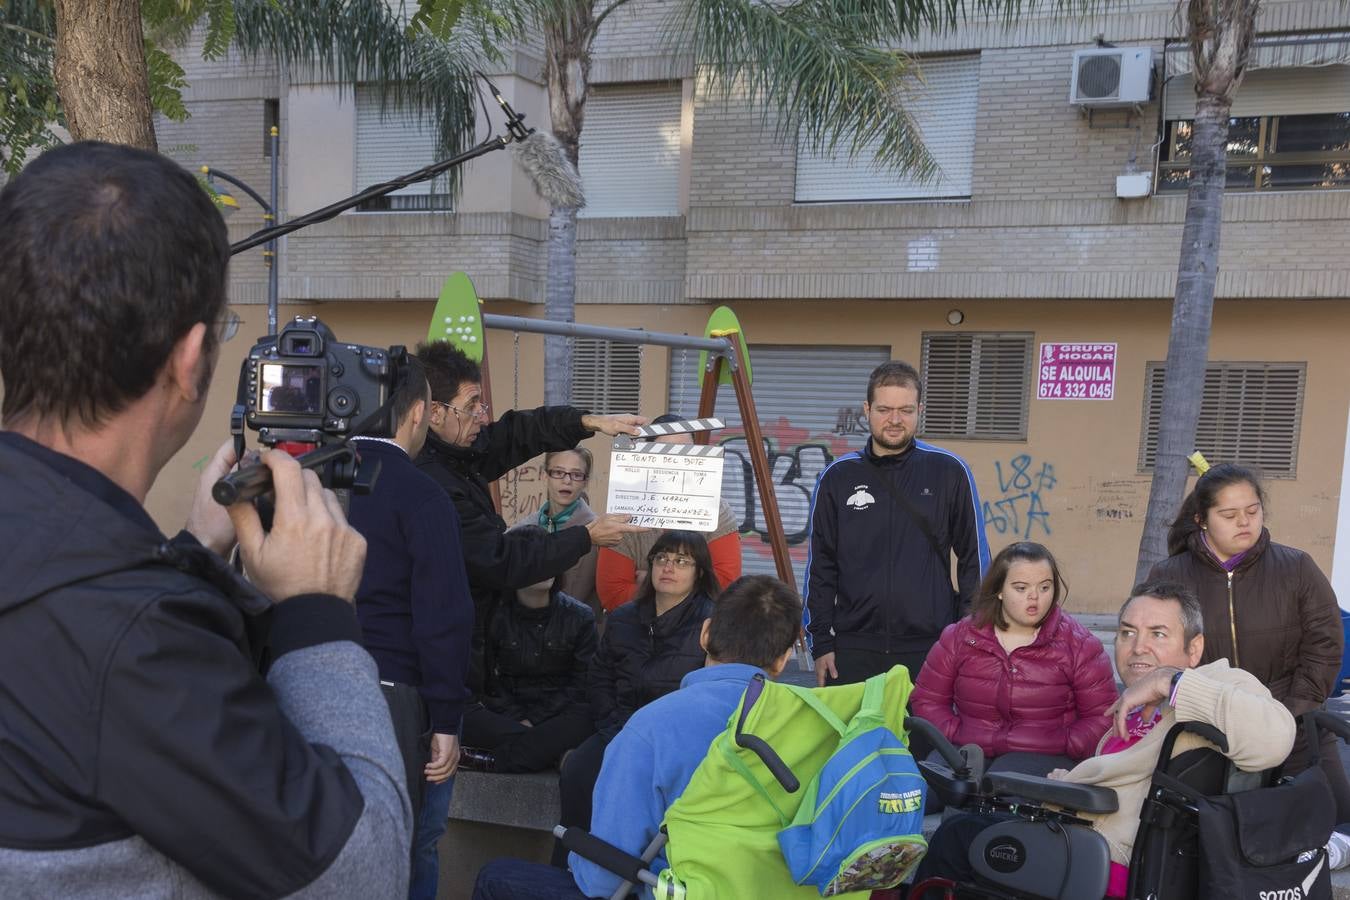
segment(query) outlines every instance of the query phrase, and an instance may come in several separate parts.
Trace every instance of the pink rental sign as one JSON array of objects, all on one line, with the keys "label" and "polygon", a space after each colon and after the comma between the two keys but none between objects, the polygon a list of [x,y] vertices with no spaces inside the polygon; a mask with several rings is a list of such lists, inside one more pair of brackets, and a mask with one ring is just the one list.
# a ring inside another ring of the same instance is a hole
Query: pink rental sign
[{"label": "pink rental sign", "polygon": [[1103,400],[1113,399],[1117,351],[1117,343],[1040,343],[1037,397],[1042,400],[1070,399]]}]

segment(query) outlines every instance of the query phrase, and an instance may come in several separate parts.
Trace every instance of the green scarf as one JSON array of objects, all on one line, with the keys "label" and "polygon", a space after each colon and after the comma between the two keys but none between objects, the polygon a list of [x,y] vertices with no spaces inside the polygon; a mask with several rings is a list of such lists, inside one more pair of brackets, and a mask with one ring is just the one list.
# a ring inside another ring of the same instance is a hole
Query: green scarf
[{"label": "green scarf", "polygon": [[579,497],[555,515],[549,515],[550,502],[546,500],[538,513],[537,523],[549,533],[554,533],[563,528],[581,503],[581,498]]}]

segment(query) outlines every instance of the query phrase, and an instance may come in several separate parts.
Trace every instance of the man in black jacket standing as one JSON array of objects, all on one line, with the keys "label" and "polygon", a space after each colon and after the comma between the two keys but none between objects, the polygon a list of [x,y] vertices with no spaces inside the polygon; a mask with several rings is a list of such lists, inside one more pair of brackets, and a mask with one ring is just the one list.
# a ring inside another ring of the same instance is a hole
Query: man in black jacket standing
[{"label": "man in black jacket standing", "polygon": [[[593,415],[571,407],[543,407],[530,411],[508,411],[494,423],[482,401],[481,367],[448,342],[440,341],[420,346],[417,355],[425,367],[432,398],[430,432],[416,465],[440,484],[454,502],[460,518],[465,562],[481,630],[491,607],[514,599],[514,590],[544,581],[571,567],[595,545],[614,546],[624,534],[645,530],[626,524],[628,517],[602,514],[584,527],[562,529],[556,532],[507,531],[507,524],[492,505],[489,483],[542,453],[571,449],[594,433],[635,435],[647,419],[633,415]],[[481,690],[483,673],[475,671],[470,680],[475,690]]]},{"label": "man in black jacket standing", "polygon": [[[425,443],[430,417],[430,394],[423,367],[414,356],[391,400],[396,429],[392,438],[357,436],[351,440],[365,459],[382,463],[375,492],[351,496],[350,523],[367,539],[367,560],[355,600],[365,646],[375,659],[394,710],[420,712],[400,732],[416,814],[409,900],[435,900],[438,881],[437,841],[445,831],[453,784],[451,780],[459,761],[459,734],[465,706],[474,614],[462,554],[458,519],[453,503],[413,461]],[[431,747],[409,745],[430,730]],[[406,721],[396,713],[396,729]]]},{"label": "man in black jacket standing", "polygon": [[[352,602],[365,556],[365,541],[347,525],[335,496],[283,452],[267,452],[276,501],[272,530],[266,533],[252,504],[236,504],[227,513],[210,499],[210,486],[236,462],[228,442],[209,460],[185,532],[167,539],[141,505],[157,476],[197,427],[220,348],[240,324],[226,307],[227,234],[219,214],[192,175],[161,155],[127,147],[83,141],[43,153],[0,193],[0,375],[5,383],[0,440],[0,792],[0,897],[248,897],[400,898],[406,893],[411,817],[401,762],[373,660],[363,648]],[[255,668],[246,624],[271,609],[270,665],[265,677]],[[236,542],[252,582],[246,584],[221,557]]]},{"label": "man in black jacket standing", "polygon": [[[858,682],[898,665],[906,665],[915,680],[929,650],[947,626],[965,614],[990,560],[974,476],[960,456],[915,439],[922,408],[922,385],[918,372],[905,362],[891,361],[876,368],[869,379],[865,408],[872,436],[864,449],[838,458],[821,473],[811,505],[811,548],[807,568],[806,624],[814,658],[818,684]],[[954,590],[951,579],[952,553],[956,556],[959,589]]]}]

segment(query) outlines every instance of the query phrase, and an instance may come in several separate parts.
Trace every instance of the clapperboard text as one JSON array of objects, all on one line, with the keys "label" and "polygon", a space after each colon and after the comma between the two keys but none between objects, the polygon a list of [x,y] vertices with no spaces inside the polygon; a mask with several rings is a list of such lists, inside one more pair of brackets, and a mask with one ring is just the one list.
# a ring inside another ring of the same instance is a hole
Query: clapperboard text
[{"label": "clapperboard text", "polygon": [[[631,515],[631,523],[644,527],[681,529],[708,532],[715,530],[718,520],[723,464],[722,447],[692,444],[646,443],[642,439],[721,428],[724,424],[718,419],[698,419],[643,427],[637,442],[617,442],[611,458],[607,512]],[[631,445],[634,449],[617,449]]]}]

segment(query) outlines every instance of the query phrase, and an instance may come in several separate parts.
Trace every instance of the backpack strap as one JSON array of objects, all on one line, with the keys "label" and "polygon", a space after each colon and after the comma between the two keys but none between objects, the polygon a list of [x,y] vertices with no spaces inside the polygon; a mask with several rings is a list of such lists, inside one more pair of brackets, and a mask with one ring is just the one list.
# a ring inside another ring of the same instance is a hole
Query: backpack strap
[{"label": "backpack strap", "polygon": [[799,699],[811,708],[842,737],[847,731],[849,726],[837,714],[818,698],[812,689],[790,684],[780,684],[780,686],[789,690]]},{"label": "backpack strap", "polygon": [[884,720],[884,697],[887,673],[881,673],[866,679],[862,701],[857,716]]},{"label": "backpack strap", "polygon": [[725,732],[714,742],[714,748],[720,751],[728,765],[742,777],[768,804],[774,811],[779,819],[781,825],[785,827],[790,824],[791,818],[781,809],[758,779],[741,759],[737,753],[734,741],[728,739]]}]

